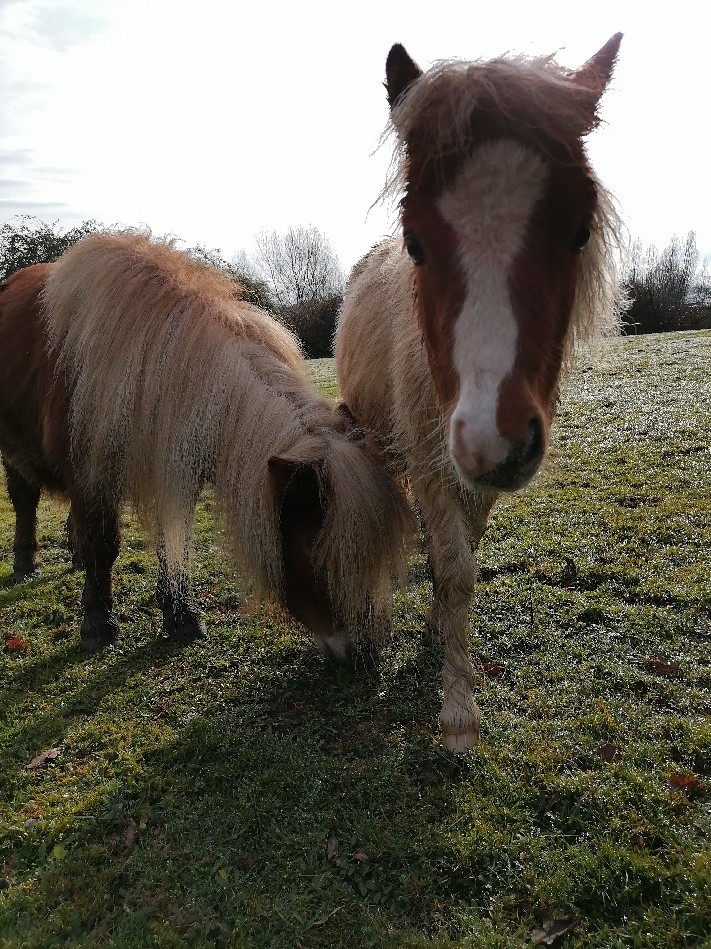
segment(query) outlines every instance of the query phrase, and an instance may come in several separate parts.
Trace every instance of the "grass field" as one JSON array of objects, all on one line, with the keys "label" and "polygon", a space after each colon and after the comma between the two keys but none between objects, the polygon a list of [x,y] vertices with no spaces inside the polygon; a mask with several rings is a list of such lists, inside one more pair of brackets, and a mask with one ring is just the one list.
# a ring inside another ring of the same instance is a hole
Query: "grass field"
[{"label": "grass field", "polygon": [[[498,505],[482,547],[473,642],[487,669],[478,692],[483,713],[482,745],[461,759],[448,755],[435,736],[442,648],[421,638],[430,592],[421,546],[414,552],[408,588],[398,601],[393,641],[374,668],[353,672],[326,665],[300,631],[273,614],[241,615],[245,592],[214,551],[209,497],[199,508],[195,583],[211,634],[206,644],[178,650],[158,641],[159,615],[153,603],[154,557],[129,517],[115,581],[121,637],[118,648],[90,657],[77,648],[81,575],[71,572],[63,544],[63,509],[49,501],[41,504],[42,576],[21,586],[11,584],[12,517],[4,488],[0,499],[0,946],[145,946],[504,947],[565,942],[566,947],[711,946],[711,585],[708,574],[711,545],[711,334],[702,332],[630,339],[612,343],[594,363],[581,365],[564,398],[550,463],[531,489]],[[320,385],[334,393],[331,363],[320,361],[314,368]]]}]

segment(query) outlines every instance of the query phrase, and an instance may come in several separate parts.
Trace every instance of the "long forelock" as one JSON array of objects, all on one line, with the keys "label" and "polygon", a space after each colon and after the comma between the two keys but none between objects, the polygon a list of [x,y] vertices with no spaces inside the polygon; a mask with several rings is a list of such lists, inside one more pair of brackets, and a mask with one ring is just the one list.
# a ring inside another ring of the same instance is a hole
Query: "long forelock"
[{"label": "long forelock", "polygon": [[621,278],[625,265],[628,243],[627,234],[612,196],[599,180],[595,179],[597,198],[596,208],[591,225],[591,235],[587,245],[582,249],[580,268],[564,357],[564,367],[569,367],[578,347],[592,344],[601,339],[619,334],[623,315],[630,303]]},{"label": "long forelock", "polygon": [[[472,120],[478,111],[497,115],[504,123],[510,121],[518,137],[555,150],[573,160],[582,135],[599,125],[597,112],[590,113],[590,94],[573,80],[573,71],[555,62],[552,55],[533,58],[507,53],[495,59],[470,62],[446,60],[437,62],[413,83],[391,110],[391,117],[380,143],[395,139],[389,174],[378,200],[398,199],[407,192],[410,158],[407,144],[414,134],[427,155],[426,162],[436,163],[452,155],[467,154],[471,149]],[[571,321],[566,343],[565,361],[568,365],[577,346],[618,332],[622,315],[628,303],[620,281],[628,239],[611,195],[593,173],[598,201],[592,224],[590,241],[583,251]]]},{"label": "long forelock", "polygon": [[388,628],[391,613],[393,588],[404,583],[407,543],[413,527],[410,509],[400,488],[385,472],[373,448],[367,448],[361,439],[329,438],[329,448],[322,475],[326,483],[323,494],[327,499],[326,519],[315,549],[316,561],[326,573],[329,592],[337,614],[358,637],[377,639]]},{"label": "long forelock", "polygon": [[533,58],[518,54],[505,54],[492,60],[463,61],[445,60],[437,62],[412,84],[391,110],[391,120],[382,137],[383,142],[395,137],[396,145],[383,197],[402,193],[407,183],[407,143],[415,134],[428,151],[428,160],[436,161],[450,154],[465,153],[470,146],[473,118],[477,113],[511,122],[521,136],[529,135],[538,140],[544,138],[565,150],[580,136],[582,130],[590,131],[600,122],[597,113],[590,113],[590,94],[573,79],[574,72],[556,63],[552,55]]}]

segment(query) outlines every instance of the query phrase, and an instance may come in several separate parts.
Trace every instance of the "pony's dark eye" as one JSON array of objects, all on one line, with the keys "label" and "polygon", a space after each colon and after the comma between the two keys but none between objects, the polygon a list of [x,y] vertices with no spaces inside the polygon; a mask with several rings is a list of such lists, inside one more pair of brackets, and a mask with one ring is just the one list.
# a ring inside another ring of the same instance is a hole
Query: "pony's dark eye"
[{"label": "pony's dark eye", "polygon": [[575,234],[572,243],[573,249],[577,251],[581,251],[587,243],[591,235],[590,226],[588,222],[584,222],[578,229]]},{"label": "pony's dark eye", "polygon": [[405,233],[404,238],[405,246],[408,254],[415,265],[420,266],[425,262],[425,255],[424,250],[418,238],[413,233]]}]

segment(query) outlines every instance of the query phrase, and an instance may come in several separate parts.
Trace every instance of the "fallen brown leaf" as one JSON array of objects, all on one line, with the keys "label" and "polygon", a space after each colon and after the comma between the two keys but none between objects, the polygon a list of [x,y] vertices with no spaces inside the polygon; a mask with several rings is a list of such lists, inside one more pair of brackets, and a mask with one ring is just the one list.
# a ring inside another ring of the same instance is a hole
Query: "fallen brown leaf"
[{"label": "fallen brown leaf", "polygon": [[130,817],[124,832],[124,835],[129,853],[132,850],[135,844],[138,833],[138,826],[133,818]]},{"label": "fallen brown leaf", "polygon": [[353,854],[353,859],[360,863],[368,861],[369,859],[368,855],[363,852],[358,852]]},{"label": "fallen brown leaf", "polygon": [[326,846],[326,855],[328,860],[332,862],[335,861],[339,853],[339,843],[337,838],[332,834],[328,836]]},{"label": "fallen brown leaf", "polygon": [[612,762],[619,761],[622,756],[620,749],[616,746],[608,742],[602,744],[595,749],[596,754],[603,758],[606,762]]},{"label": "fallen brown leaf", "polygon": [[23,652],[28,650],[28,644],[20,635],[14,635],[5,639],[6,648],[10,651]]},{"label": "fallen brown leaf", "polygon": [[644,665],[652,671],[660,675],[670,677],[675,675],[679,672],[680,666],[679,661],[667,661],[659,656],[654,658],[648,658],[644,660]]},{"label": "fallen brown leaf", "polygon": [[687,793],[692,793],[698,790],[700,783],[699,778],[690,773],[679,773],[677,774],[669,774],[667,777],[667,782],[671,788]]},{"label": "fallen brown leaf", "polygon": [[500,676],[502,672],[501,668],[497,665],[490,663],[486,661],[482,661],[481,665],[483,671],[486,675],[490,677],[495,678]]},{"label": "fallen brown leaf", "polygon": [[548,919],[544,919],[542,928],[533,930],[531,934],[531,939],[534,945],[545,945],[550,946],[577,927],[579,923],[579,919],[571,917],[564,917],[558,920]]},{"label": "fallen brown leaf", "polygon": [[43,766],[48,762],[53,761],[58,758],[61,753],[61,748],[51,748],[44,751],[30,761],[26,767],[29,770],[34,770]]}]

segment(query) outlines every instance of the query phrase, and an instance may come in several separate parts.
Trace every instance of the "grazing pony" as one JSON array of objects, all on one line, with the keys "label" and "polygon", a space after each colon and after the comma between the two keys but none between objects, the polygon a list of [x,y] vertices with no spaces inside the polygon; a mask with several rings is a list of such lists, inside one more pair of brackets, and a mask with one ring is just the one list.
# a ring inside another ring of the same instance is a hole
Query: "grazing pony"
[{"label": "grazing pony", "polygon": [[386,65],[386,85],[397,142],[394,171],[383,193],[401,192],[402,237],[377,245],[355,267],[349,280],[336,337],[336,361],[342,397],[360,423],[376,434],[393,466],[407,473],[424,520],[435,598],[427,621],[444,640],[442,730],[446,746],[462,751],[478,741],[480,714],[472,693],[474,674],[469,645],[469,614],[475,578],[474,553],[498,493],[523,488],[538,470],[547,448],[561,377],[575,343],[616,327],[620,298],[617,257],[620,227],[609,196],[592,171],[585,153],[584,137],[598,125],[597,104],[610,79],[622,36],[618,34],[580,68],[571,72],[547,58],[508,56],[486,62],[442,62],[423,74],[400,44],[391,48]]},{"label": "grazing pony", "polygon": [[115,641],[118,625],[112,610],[111,570],[119,549],[119,514],[123,502],[131,502],[157,539],[159,566],[156,594],[167,635],[182,641],[205,634],[190,592],[189,566],[194,508],[203,485],[211,484],[231,555],[312,632],[321,650],[342,657],[351,646],[365,645],[387,625],[393,583],[401,573],[410,514],[401,495],[353,418],[316,393],[307,381],[298,342],[270,316],[240,299],[240,288],[227,277],[147,235],[130,231],[89,236],[69,249],[55,264],[31,266],[12,275],[0,288],[0,445],[16,519],[13,574],[18,581],[36,572],[36,510],[41,487],[67,495],[71,503],[71,535],[86,572],[81,633],[83,648],[93,652]]}]

